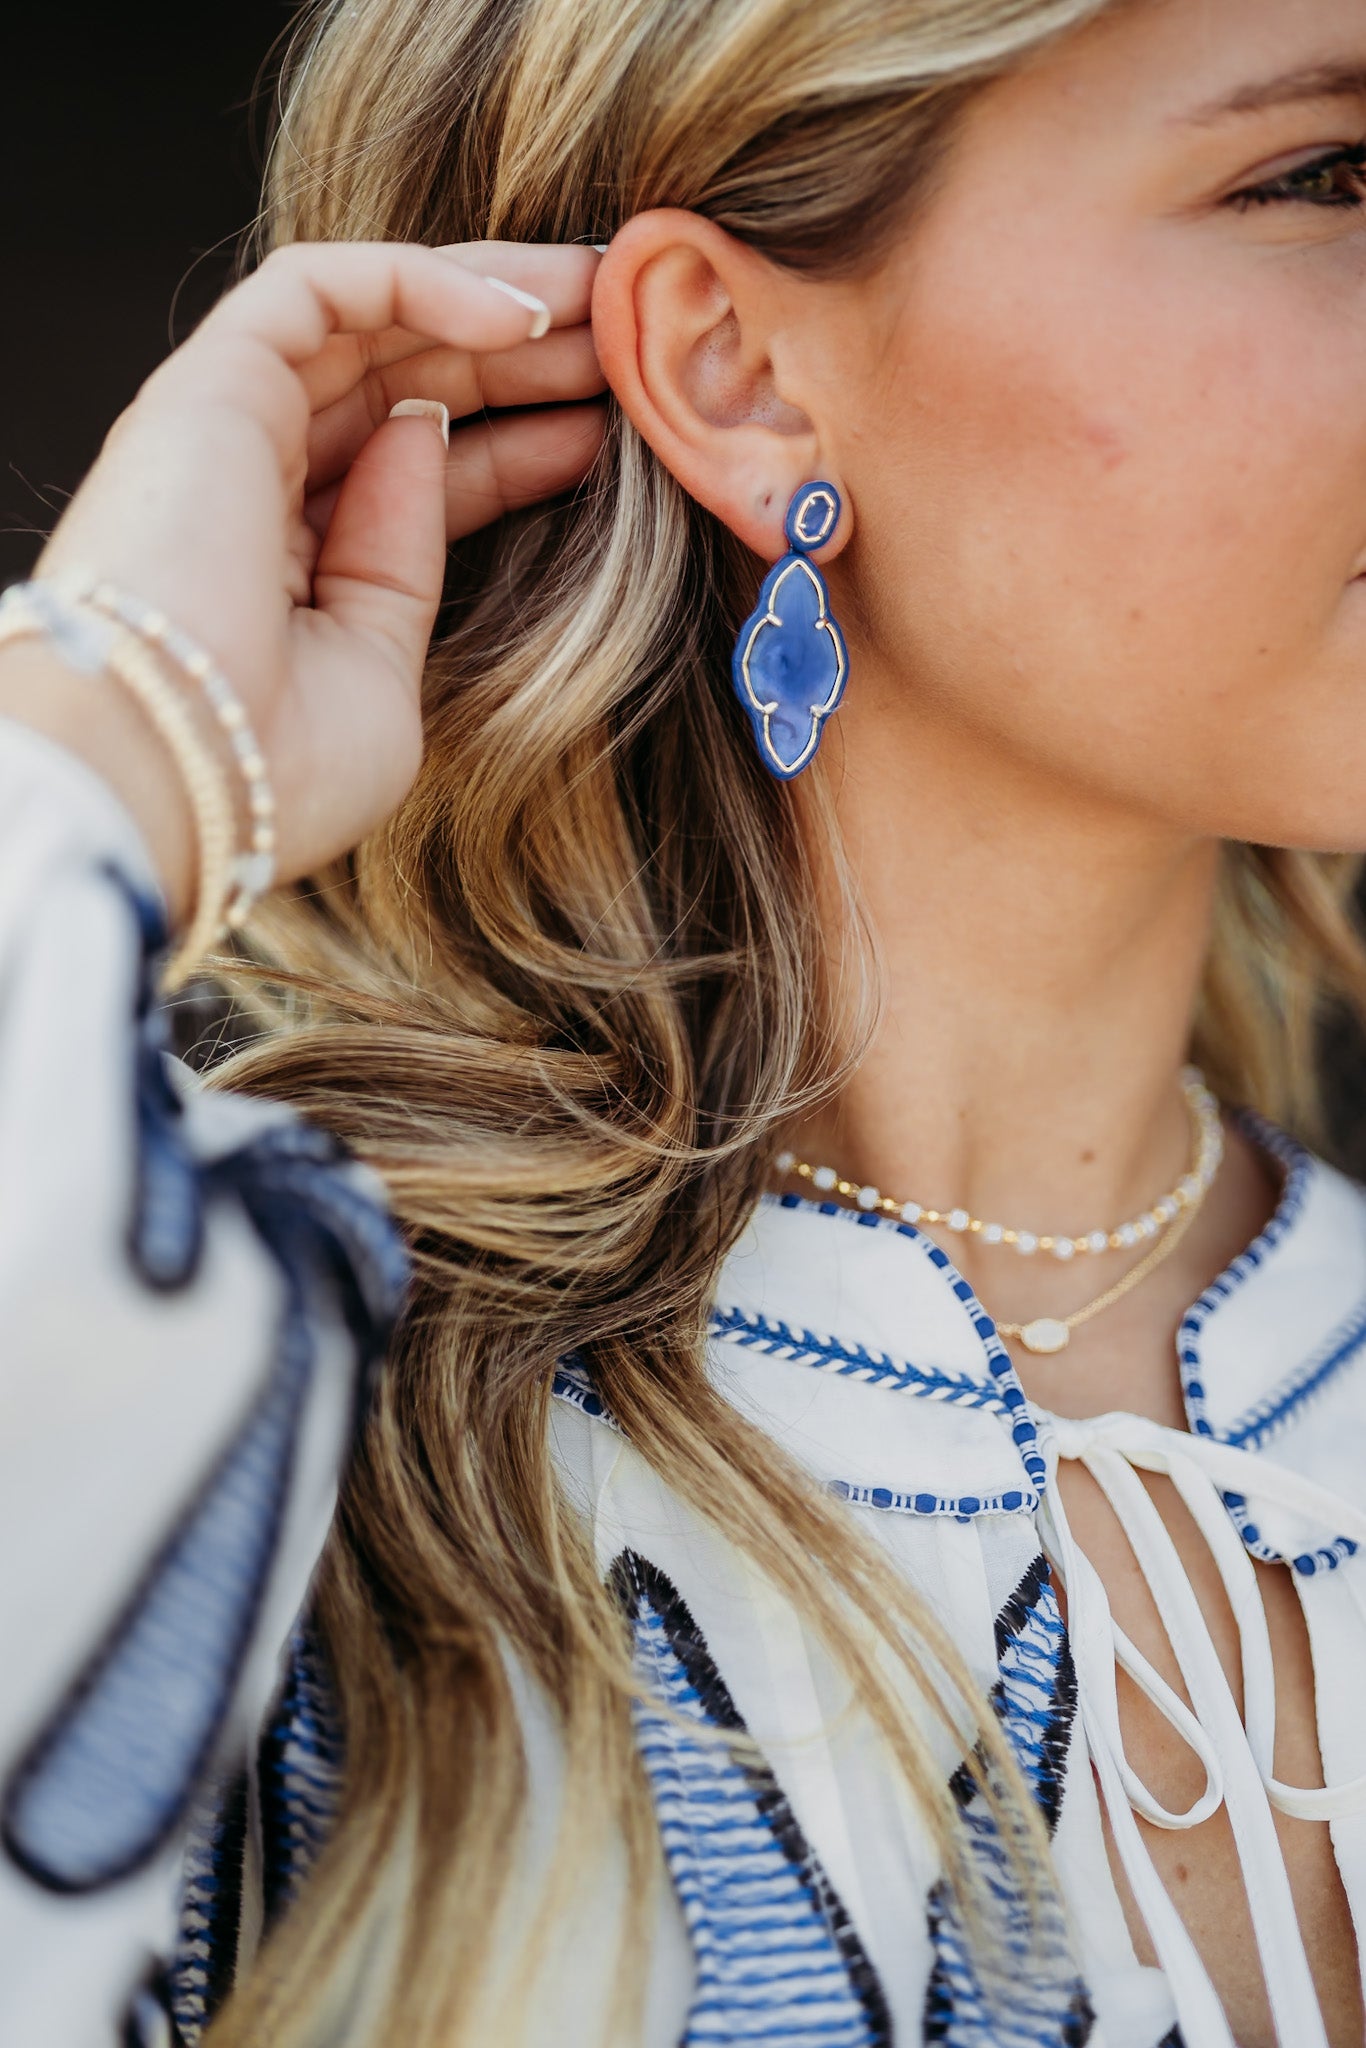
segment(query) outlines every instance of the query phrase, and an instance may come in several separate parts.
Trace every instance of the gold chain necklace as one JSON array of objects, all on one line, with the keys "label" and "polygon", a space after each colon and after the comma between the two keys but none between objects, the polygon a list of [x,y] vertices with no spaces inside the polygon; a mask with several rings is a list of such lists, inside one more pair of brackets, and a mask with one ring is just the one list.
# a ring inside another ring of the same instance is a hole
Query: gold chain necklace
[{"label": "gold chain necklace", "polygon": [[1035,1354],[1053,1354],[1067,1348],[1072,1331],[1130,1292],[1176,1249],[1197,1213],[1217,1173],[1223,1154],[1223,1133],[1217,1103],[1198,1070],[1190,1066],[1182,1071],[1181,1082],[1194,1133],[1192,1166],[1173,1189],[1139,1217],[1110,1231],[1096,1231],[1075,1237],[1020,1231],[977,1219],[961,1208],[945,1211],[883,1196],[876,1187],[859,1185],[841,1177],[835,1168],[812,1166],[789,1151],[778,1154],[775,1169],[809,1181],[821,1192],[838,1193],[868,1212],[893,1215],[913,1224],[942,1225],[955,1233],[976,1235],[983,1243],[1007,1245],[1025,1257],[1041,1251],[1065,1262],[1080,1254],[1131,1248],[1144,1241],[1158,1239],[1149,1252],[1118,1282],[1068,1317],[1037,1317],[1024,1324],[997,1322],[1000,1335],[1017,1339]]},{"label": "gold chain necklace", "polygon": [[1067,1348],[1073,1331],[1130,1292],[1174,1251],[1192,1224],[1200,1206],[1198,1202],[1187,1207],[1155,1246],[1134,1267],[1109,1289],[1067,1317],[1037,1317],[1024,1324],[995,1320],[997,1334],[1007,1338],[1016,1338],[1032,1353],[1039,1355],[1055,1354]]}]

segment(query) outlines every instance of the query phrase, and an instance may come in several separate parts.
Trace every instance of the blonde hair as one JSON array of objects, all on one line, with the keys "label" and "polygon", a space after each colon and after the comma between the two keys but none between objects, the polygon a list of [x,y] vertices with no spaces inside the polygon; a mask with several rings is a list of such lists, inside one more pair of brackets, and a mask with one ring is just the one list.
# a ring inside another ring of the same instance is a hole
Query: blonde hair
[{"label": "blonde hair", "polygon": [[[839,1658],[954,1881],[970,1892],[949,1788],[924,1731],[929,1711],[955,1732],[1028,1859],[1043,1843],[993,1717],[945,1636],[851,1521],[712,1390],[702,1340],[719,1264],[756,1202],[777,1127],[839,1080],[812,876],[788,799],[761,771],[728,685],[728,647],[754,592],[749,560],[616,415],[586,487],[460,545],[426,680],[427,757],[415,791],[386,829],[264,924],[284,1027],[229,1065],[225,1079],[287,1098],[344,1136],[383,1173],[416,1259],[414,1296],[352,1471],[321,1572],[317,1606],[340,1696],[348,1762],[341,1823],[316,1873],[217,2023],[215,2045],[511,2042],[521,2019],[489,1952],[515,1883],[528,1777],[511,1660],[549,1707],[565,1761],[557,1845],[537,1927],[550,1926],[594,1845],[626,1868],[620,2021],[629,2031],[657,1837],[630,1730],[632,1679],[625,1628],[550,1464],[547,1415],[555,1360],[574,1349],[638,1453],[789,1599]],[[269,184],[267,238],[606,240],[632,212],[665,203],[697,210],[776,261],[821,274],[871,263],[916,205],[965,100],[987,77],[1105,9],[1105,0],[342,0],[311,15],[293,57]],[[1361,957],[1344,913],[1350,870],[1307,855],[1232,853],[1199,1029],[1200,1051],[1224,1092],[1301,1123],[1314,1112],[1305,1036],[1323,986],[1362,987]],[[375,1997],[356,1996],[364,1960],[387,1953]]]}]

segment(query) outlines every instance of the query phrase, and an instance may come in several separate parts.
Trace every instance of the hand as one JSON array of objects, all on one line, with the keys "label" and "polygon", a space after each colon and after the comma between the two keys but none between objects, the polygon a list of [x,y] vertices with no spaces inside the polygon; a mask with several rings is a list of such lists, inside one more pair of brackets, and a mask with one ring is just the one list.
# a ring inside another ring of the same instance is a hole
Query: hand
[{"label": "hand", "polygon": [[[40,558],[36,574],[90,570],[156,604],[215,657],[245,701],[278,797],[280,880],[302,875],[357,842],[401,801],[421,758],[420,675],[441,591],[447,542],[516,507],[569,488],[585,474],[602,439],[602,407],[572,403],[603,391],[587,316],[598,257],[588,248],[486,243],[436,250],[411,245],[322,243],[285,246],[222,300],[189,340],[154,373],[119,420]],[[59,732],[133,799],[160,860],[173,907],[192,893],[190,840],[170,762],[150,763],[160,744],[124,708]],[[436,418],[387,416],[395,402],[437,399],[458,421],[447,450]],[[53,730],[31,678],[21,693],[0,687],[0,708]],[[494,275],[545,302],[552,324],[544,339],[530,339],[545,317],[489,283]],[[545,410],[473,421],[482,408],[531,405]],[[174,805],[180,829],[167,831],[166,805]]]}]

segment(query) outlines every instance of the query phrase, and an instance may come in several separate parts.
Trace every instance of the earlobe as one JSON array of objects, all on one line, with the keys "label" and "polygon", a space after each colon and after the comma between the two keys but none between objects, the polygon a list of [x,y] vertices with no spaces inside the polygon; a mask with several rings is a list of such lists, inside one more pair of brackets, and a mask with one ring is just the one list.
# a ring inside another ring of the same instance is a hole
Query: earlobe
[{"label": "earlobe", "polygon": [[786,547],[782,523],[793,491],[802,480],[821,473],[819,438],[810,417],[779,388],[770,344],[791,312],[792,283],[773,264],[698,215],[675,209],[658,209],[633,217],[615,237],[598,269],[592,308],[595,342],[604,373],[628,417],[685,489],[726,523],[753,552],[772,562]]}]

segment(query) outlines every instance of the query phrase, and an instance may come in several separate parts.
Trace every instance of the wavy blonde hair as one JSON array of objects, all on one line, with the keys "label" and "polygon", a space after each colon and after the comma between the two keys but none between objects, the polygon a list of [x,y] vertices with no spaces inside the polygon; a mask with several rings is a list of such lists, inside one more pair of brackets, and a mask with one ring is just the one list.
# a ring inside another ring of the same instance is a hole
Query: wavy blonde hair
[{"label": "wavy blonde hair", "polygon": [[[702,1339],[720,1261],[753,1209],[779,1125],[839,1082],[813,877],[787,796],[762,773],[728,683],[728,646],[753,594],[753,564],[615,413],[590,481],[556,505],[510,518],[458,548],[426,681],[427,756],[417,787],[389,826],[262,927],[279,996],[271,1031],[222,1077],[287,1098],[342,1135],[383,1173],[416,1257],[415,1291],[322,1563],[317,1605],[340,1696],[348,1756],[342,1821],[319,1869],[214,2028],[215,2048],[511,2043],[525,2016],[493,1935],[520,1894],[528,1786],[515,1668],[550,1712],[565,1765],[558,1834],[535,1928],[553,1928],[592,1854],[615,1878],[622,1941],[617,2031],[633,2027],[658,1839],[629,1724],[633,1683],[624,1626],[551,1467],[547,1417],[555,1359],[575,1349],[640,1455],[799,1609],[840,1660],[954,1881],[970,1895],[948,1787],[925,1732],[936,1716],[971,1753],[1026,1859],[1043,1843],[994,1721],[953,1648],[848,1517],[711,1390]],[[267,197],[266,238],[605,240],[638,209],[693,208],[777,262],[821,275],[870,265],[909,218],[969,96],[1005,66],[1104,11],[1106,0],[383,0],[342,0],[307,17],[290,63]],[[1313,856],[1233,849],[1198,1027],[1199,1051],[1223,1091],[1303,1126],[1315,1113],[1308,1034],[1325,987],[1359,993],[1365,976],[1345,910],[1352,870]]]}]

